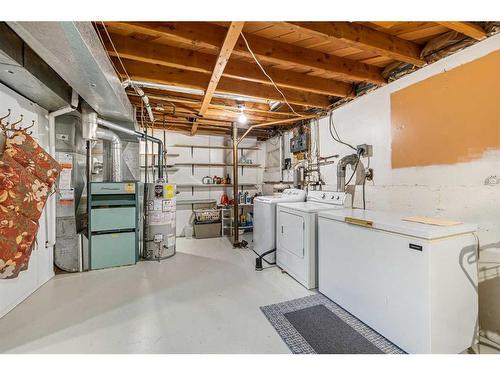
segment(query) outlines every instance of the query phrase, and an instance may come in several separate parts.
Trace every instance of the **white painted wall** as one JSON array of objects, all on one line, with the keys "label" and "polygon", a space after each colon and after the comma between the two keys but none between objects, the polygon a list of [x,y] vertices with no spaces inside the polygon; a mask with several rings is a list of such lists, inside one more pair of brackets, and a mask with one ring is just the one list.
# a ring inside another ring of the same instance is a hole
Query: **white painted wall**
[{"label": "white painted wall", "polygon": [[[480,159],[464,163],[409,168],[391,169],[391,139],[390,94],[409,85],[478,58],[500,48],[500,35],[497,35],[418,71],[353,101],[334,111],[333,116],[338,131],[343,140],[354,145],[365,143],[372,144],[374,154],[370,164],[374,171],[375,177],[373,182],[366,182],[367,209],[399,212],[403,214],[414,214],[444,217],[478,224],[481,244],[480,263],[480,323],[484,334],[495,341],[500,343],[500,185],[485,186],[484,181],[490,175],[500,176],[500,150],[492,150],[486,153]],[[333,141],[328,130],[328,118],[320,120],[320,147],[323,156],[338,153],[342,156],[352,153],[348,148]],[[336,164],[322,168],[322,173],[329,188],[336,189]],[[358,208],[362,205],[360,187],[358,187],[354,203]],[[421,141],[422,152],[425,152],[425,139]]]},{"label": "white painted wall", "polygon": [[[40,227],[37,237],[37,244],[31,256],[27,271],[21,271],[17,278],[9,280],[0,279],[0,318],[25,299],[38,288],[54,276],[53,263],[53,247],[49,248],[45,248],[45,235],[47,216],[45,210],[40,219]],[[11,109],[12,113],[10,118],[12,122],[18,120],[20,113],[24,115],[23,126],[30,126],[33,119],[36,125],[31,129],[34,137],[38,140],[42,147],[48,149],[48,128],[47,111],[36,104],[29,101],[4,85],[0,84],[0,117],[5,115],[8,109]],[[55,218],[48,218],[55,221]]]},{"label": "white painted wall", "polygon": [[[191,148],[179,147],[173,147],[180,144],[222,146],[231,144],[229,137],[218,136],[198,135],[192,136],[174,132],[167,132],[166,139],[166,149],[168,154],[180,154],[176,157],[167,157],[167,164],[184,163],[232,163],[232,150],[216,149],[194,148],[191,154]],[[265,161],[265,142],[259,142],[254,138],[246,138],[240,143],[240,147],[260,147],[262,150],[244,150],[243,154],[246,159],[251,159],[254,164],[262,164],[262,168],[239,168],[239,183],[261,184],[263,180],[263,165]],[[225,176],[229,174],[233,182],[232,167],[207,167],[195,166],[193,175],[191,166],[177,166],[178,171],[168,172],[169,182],[177,184],[201,184],[203,176]],[[220,203],[221,194],[225,193],[232,199],[232,187],[197,187],[178,187],[177,200],[214,199]],[[184,228],[188,224],[192,211],[192,205],[177,205],[176,222],[176,229],[178,237],[184,235]],[[254,188],[244,187],[252,195],[258,191],[260,187]],[[153,134],[163,140],[163,131],[159,130]],[[143,154],[145,151],[143,142],[139,151]],[[152,152],[150,142],[148,154]],[[142,182],[145,178],[143,173],[141,177]],[[144,165],[144,160],[141,160],[141,165]],[[152,172],[149,177],[151,183]]]},{"label": "white painted wall", "polygon": [[[400,89],[488,54],[500,48],[500,35],[496,35],[449,57],[428,66],[357,99],[333,111],[334,122],[342,140],[355,145],[364,143],[373,144],[374,155],[370,161],[375,177],[373,182],[366,182],[366,208],[371,209],[396,212],[406,215],[424,215],[455,219],[478,224],[481,247],[479,267],[480,285],[479,289],[480,311],[480,322],[483,335],[500,344],[500,185],[488,186],[484,184],[486,178],[493,175],[500,176],[500,150],[489,150],[479,159],[464,163],[409,168],[391,169],[391,133],[390,94]],[[354,151],[332,140],[328,128],[328,118],[322,118],[320,122],[320,148],[322,157],[338,153],[342,157]],[[321,168],[322,175],[327,185],[325,189],[336,190],[336,164]],[[355,207],[362,207],[362,190],[358,185],[354,203]],[[274,181],[279,174],[274,170],[266,170],[265,181]],[[278,138],[273,138],[266,142],[269,150]],[[425,152],[425,140],[422,140],[422,152]],[[283,179],[290,178],[286,172]],[[289,138],[289,133],[285,133],[285,137]],[[366,159],[362,159],[366,166]],[[347,176],[351,173],[348,169]]]}]

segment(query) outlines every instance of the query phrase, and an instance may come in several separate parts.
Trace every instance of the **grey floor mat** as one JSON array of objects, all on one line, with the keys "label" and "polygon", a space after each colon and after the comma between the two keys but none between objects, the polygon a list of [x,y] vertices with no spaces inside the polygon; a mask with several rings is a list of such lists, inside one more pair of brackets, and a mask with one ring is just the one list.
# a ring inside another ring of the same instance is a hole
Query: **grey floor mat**
[{"label": "grey floor mat", "polygon": [[284,314],[286,318],[300,334],[318,354],[382,354],[383,352],[323,305],[317,305]]},{"label": "grey floor mat", "polygon": [[345,354],[363,354],[372,353],[401,354],[405,352],[351,314],[321,294],[314,294],[309,296],[271,305],[260,307],[263,313],[293,353],[298,354],[334,353]]}]

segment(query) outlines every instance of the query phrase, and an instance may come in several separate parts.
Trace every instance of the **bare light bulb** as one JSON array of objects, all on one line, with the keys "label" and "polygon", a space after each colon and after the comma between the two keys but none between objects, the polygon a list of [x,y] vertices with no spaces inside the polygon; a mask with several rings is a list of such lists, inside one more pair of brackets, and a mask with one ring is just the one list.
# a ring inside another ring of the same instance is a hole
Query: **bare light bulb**
[{"label": "bare light bulb", "polygon": [[238,122],[241,124],[246,124],[248,120],[247,116],[243,113],[245,112],[241,112],[240,116],[238,118]]}]

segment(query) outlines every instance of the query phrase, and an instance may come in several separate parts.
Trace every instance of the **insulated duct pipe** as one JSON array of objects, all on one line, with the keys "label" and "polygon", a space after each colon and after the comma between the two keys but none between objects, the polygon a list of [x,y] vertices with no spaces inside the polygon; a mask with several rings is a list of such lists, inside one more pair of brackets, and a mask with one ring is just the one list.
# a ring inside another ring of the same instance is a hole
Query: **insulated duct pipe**
[{"label": "insulated duct pipe", "polygon": [[114,182],[122,182],[122,144],[120,139],[118,135],[112,131],[108,129],[98,128],[96,131],[97,138],[109,141],[111,144],[112,171],[111,180]]},{"label": "insulated duct pipe", "polygon": [[158,166],[157,164],[158,172],[158,178],[161,179],[163,178],[163,169],[164,147],[163,142],[158,138],[130,129],[126,128],[122,126],[106,120],[98,118],[97,122],[99,126],[103,126],[109,129],[119,132],[125,133],[134,136],[138,137],[146,141],[150,141],[158,144],[158,149]]},{"label": "insulated duct pipe", "polygon": [[148,96],[146,96],[143,90],[137,85],[135,81],[129,80],[127,80],[122,83],[122,85],[124,89],[130,86],[133,88],[136,93],[141,99],[144,104],[145,107],[148,114],[148,116],[151,122],[154,122],[154,117],[150,104]]},{"label": "insulated duct pipe", "polygon": [[363,165],[358,154],[351,154],[344,157],[338,162],[337,169],[337,192],[344,192],[346,187],[345,184],[345,178],[346,168],[349,164],[354,169],[357,163],[358,165],[356,175],[356,183],[359,179],[359,173],[363,171],[364,169]]},{"label": "insulated duct pipe", "polygon": [[[59,116],[73,111],[77,109],[79,102],[79,95],[73,88],[70,105],[49,113],[48,117],[49,131],[49,151],[50,155],[56,158],[56,145],[55,122],[55,118]],[[46,229],[46,236],[45,247],[48,248],[54,246],[56,241],[56,203],[55,194],[52,194],[48,199],[47,205],[45,211],[45,216],[47,224],[45,227]]]}]

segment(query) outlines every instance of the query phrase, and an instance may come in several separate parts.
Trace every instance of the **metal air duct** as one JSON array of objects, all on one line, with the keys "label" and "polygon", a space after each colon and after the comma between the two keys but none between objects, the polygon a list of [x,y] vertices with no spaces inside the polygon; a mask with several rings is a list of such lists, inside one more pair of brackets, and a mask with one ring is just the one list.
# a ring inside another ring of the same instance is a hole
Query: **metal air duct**
[{"label": "metal air duct", "polygon": [[97,138],[105,140],[111,142],[111,156],[112,160],[111,177],[112,182],[122,182],[122,143],[118,135],[109,129],[97,128],[96,133]]},{"label": "metal air duct", "polygon": [[101,116],[118,121],[125,121],[127,126],[134,130],[136,125],[132,106],[104,48],[101,43],[98,35],[91,22],[7,22],[10,27],[65,81]]},{"label": "metal air duct", "polygon": [[[158,172],[158,178],[161,179],[163,178],[163,167],[164,147],[163,142],[158,138],[150,136],[141,132],[129,129],[122,126],[106,120],[99,118],[97,120],[97,124],[118,132],[122,132],[142,139],[146,141],[150,141],[156,143],[158,146],[158,166],[157,164]],[[165,182],[167,182],[168,178],[165,178]]]}]

